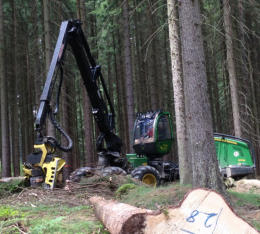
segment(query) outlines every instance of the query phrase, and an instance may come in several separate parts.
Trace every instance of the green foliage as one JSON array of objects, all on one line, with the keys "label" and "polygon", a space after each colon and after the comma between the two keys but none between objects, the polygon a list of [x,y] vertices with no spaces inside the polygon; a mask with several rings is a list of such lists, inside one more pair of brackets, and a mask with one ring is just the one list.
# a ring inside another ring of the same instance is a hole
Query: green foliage
[{"label": "green foliage", "polygon": [[20,215],[20,213],[16,210],[11,207],[3,206],[4,207],[0,207],[0,220],[7,220],[7,219],[16,217]]},{"label": "green foliage", "polygon": [[259,231],[260,231],[260,222],[258,221],[252,221],[252,225]]},{"label": "green foliage", "polygon": [[95,16],[96,21],[97,33],[94,38],[90,38],[91,42],[94,39],[96,42],[93,47],[93,50],[98,49],[98,58],[100,65],[102,63],[103,71],[107,71],[109,69],[106,67],[107,63],[107,57],[114,52],[114,48],[112,46],[112,36],[114,31],[119,30],[119,22],[118,18],[120,17],[121,12],[121,8],[119,4],[115,1],[101,0],[97,0],[94,4],[88,3],[90,13],[88,14]]},{"label": "green foliage", "polygon": [[136,188],[136,185],[132,184],[124,184],[122,185],[117,189],[115,195],[116,193],[116,197],[120,197],[124,194],[126,194],[131,190]]},{"label": "green foliage", "polygon": [[21,224],[24,221],[25,213],[10,206],[3,206],[1,207],[0,208],[0,233],[19,233],[17,229],[16,228],[17,223]]},{"label": "green foliage", "polygon": [[6,183],[0,183],[0,198],[11,194],[13,193],[20,192],[24,186],[24,181],[17,180],[13,180],[13,181]]},{"label": "green foliage", "polygon": [[235,198],[236,202],[235,206],[236,205],[242,207],[246,205],[250,205],[258,207],[260,207],[260,194],[248,193],[242,193],[231,191],[228,192]]},{"label": "green foliage", "polygon": [[91,211],[91,207],[89,206],[79,206],[71,207],[57,203],[57,204],[54,205],[42,204],[33,208],[33,209],[30,207],[21,207],[20,209],[24,212],[28,212],[29,214],[34,216],[35,215],[40,213],[43,216],[50,216],[48,215],[58,216],[62,214],[63,216],[68,215],[73,212],[85,212],[86,214],[90,212]]},{"label": "green foliage", "polygon": [[167,220],[169,217],[169,213],[168,209],[164,208],[160,211],[166,216]]},{"label": "green foliage", "polygon": [[42,221],[36,224],[38,225],[35,225],[31,228],[30,229],[31,233],[51,233],[60,231],[61,226],[62,228],[61,221],[65,218],[61,216],[53,219],[46,219],[40,220]]},{"label": "green foliage", "polygon": [[103,1],[105,0],[100,1],[100,0],[95,2],[97,2],[96,8],[89,13],[92,14],[96,16],[97,17],[115,16],[119,15],[121,12],[121,8],[115,4],[113,2],[112,5],[110,0],[108,4],[108,2],[107,0]]},{"label": "green foliage", "polygon": [[130,175],[126,175],[128,176],[125,176],[125,183],[128,184],[133,184],[137,185],[144,184],[140,181],[135,179]]},{"label": "green foliage", "polygon": [[129,192],[121,196],[121,201],[122,201],[135,206],[142,207],[150,209],[159,209],[157,208],[177,203],[184,197],[185,193],[189,190],[190,186],[180,186],[179,184],[175,184],[171,183],[171,184],[157,188],[150,187],[145,185],[135,186],[135,189],[127,191]]},{"label": "green foliage", "polygon": [[[260,208],[260,194],[256,193],[243,193],[232,191],[228,191],[232,199],[234,207],[238,207],[240,210],[242,206],[244,210],[245,209],[250,209],[251,211],[251,207],[254,207],[254,209]],[[242,217],[248,222],[252,225],[258,230],[260,231],[260,223],[256,216],[255,218],[248,216],[250,217]]]},{"label": "green foliage", "polygon": [[21,207],[20,210],[26,214],[26,219],[25,226],[29,228],[30,233],[34,234],[43,233],[95,233],[95,231],[99,231],[101,233],[106,233],[102,224],[94,218],[92,208],[89,206],[76,206],[70,207],[70,206],[57,203],[58,204],[52,205],[40,205],[33,208],[31,207]]}]

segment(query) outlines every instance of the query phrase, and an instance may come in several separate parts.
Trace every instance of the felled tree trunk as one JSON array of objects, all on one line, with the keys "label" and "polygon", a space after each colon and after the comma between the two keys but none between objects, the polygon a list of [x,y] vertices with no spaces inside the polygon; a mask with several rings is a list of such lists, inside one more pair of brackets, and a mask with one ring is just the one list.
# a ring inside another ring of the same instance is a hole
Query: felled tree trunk
[{"label": "felled tree trunk", "polygon": [[18,177],[5,177],[0,179],[0,183],[9,183],[15,181],[19,181],[20,182],[24,181],[25,177],[20,176]]},{"label": "felled tree trunk", "polygon": [[90,202],[94,205],[96,215],[104,224],[111,234],[155,234],[178,233],[215,233],[213,234],[228,233],[232,234],[243,233],[257,234],[258,232],[241,218],[237,216],[225,201],[221,195],[213,191],[202,189],[195,189],[189,193],[181,203],[179,207],[164,209],[163,212],[158,212],[139,208],[109,200],[106,200],[100,197],[94,197],[90,198]]},{"label": "felled tree trunk", "polygon": [[122,203],[118,203],[112,200],[106,200],[101,197],[91,197],[90,200],[91,204],[94,205],[97,218],[101,220],[110,233],[114,234],[129,233],[142,233],[145,225],[145,219],[146,215],[156,213],[150,210],[138,208],[127,204]]}]

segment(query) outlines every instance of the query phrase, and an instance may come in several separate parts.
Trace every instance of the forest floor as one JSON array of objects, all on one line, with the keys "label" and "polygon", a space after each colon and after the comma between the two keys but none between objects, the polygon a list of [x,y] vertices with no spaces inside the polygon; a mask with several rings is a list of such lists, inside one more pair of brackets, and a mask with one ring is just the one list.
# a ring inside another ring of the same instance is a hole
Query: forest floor
[{"label": "forest floor", "polygon": [[[0,186],[0,233],[98,233],[108,233],[100,222],[96,218],[94,214],[93,209],[88,200],[91,196],[98,195],[110,199],[115,199],[139,207],[151,209],[162,209],[170,205],[177,206],[181,201],[187,192],[191,190],[191,186],[181,186],[177,183],[173,183],[156,188],[152,188],[141,184],[137,181],[133,181],[130,177],[117,175],[109,177],[98,177],[96,176],[82,179],[80,183],[71,183],[64,189],[45,190],[41,188],[22,188],[16,185],[9,186],[7,190]],[[252,225],[258,230],[260,230],[260,191],[251,187],[245,186],[240,186],[229,190],[233,210],[241,217]]]}]

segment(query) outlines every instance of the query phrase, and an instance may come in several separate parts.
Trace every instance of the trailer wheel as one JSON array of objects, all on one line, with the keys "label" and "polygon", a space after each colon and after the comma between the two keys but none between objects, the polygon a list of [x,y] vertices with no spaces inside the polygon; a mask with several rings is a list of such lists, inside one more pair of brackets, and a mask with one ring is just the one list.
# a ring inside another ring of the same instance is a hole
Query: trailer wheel
[{"label": "trailer wheel", "polygon": [[131,174],[133,178],[137,179],[148,185],[155,187],[159,185],[160,183],[160,176],[158,170],[157,171],[154,167],[148,166],[140,166],[133,170]]}]

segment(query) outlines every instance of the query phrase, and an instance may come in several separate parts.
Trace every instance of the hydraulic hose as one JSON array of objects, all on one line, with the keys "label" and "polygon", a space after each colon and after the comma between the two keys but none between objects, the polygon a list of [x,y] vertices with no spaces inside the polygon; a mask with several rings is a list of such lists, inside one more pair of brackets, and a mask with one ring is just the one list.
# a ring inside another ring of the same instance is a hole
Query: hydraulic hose
[{"label": "hydraulic hose", "polygon": [[64,136],[68,143],[67,146],[62,146],[61,143],[57,142],[57,140],[55,138],[51,137],[52,138],[50,139],[55,141],[55,146],[59,148],[61,150],[65,152],[67,152],[71,150],[73,145],[73,142],[69,135],[65,132],[65,131],[59,124],[56,120],[53,113],[51,109],[50,110],[49,115],[51,122],[56,129]]}]

